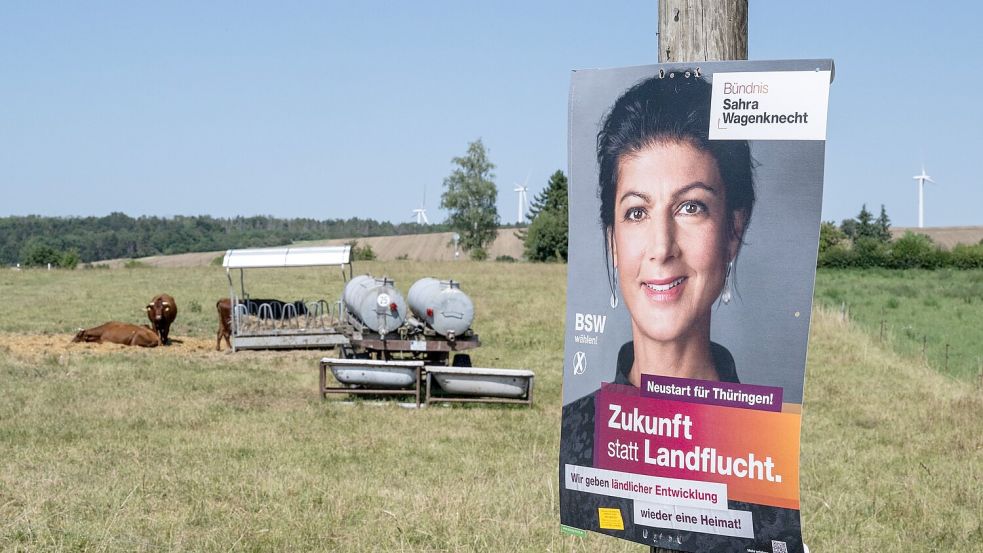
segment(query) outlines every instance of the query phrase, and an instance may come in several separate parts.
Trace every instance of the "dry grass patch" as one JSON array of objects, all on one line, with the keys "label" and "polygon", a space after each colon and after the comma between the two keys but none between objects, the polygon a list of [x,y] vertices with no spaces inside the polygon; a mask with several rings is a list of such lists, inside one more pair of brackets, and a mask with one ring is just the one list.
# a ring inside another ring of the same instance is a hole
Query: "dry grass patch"
[{"label": "dry grass patch", "polygon": [[848,551],[983,550],[983,399],[983,391],[975,385],[943,376],[918,361],[902,358],[877,346],[873,338],[839,321],[837,316],[821,310],[814,315],[804,415],[802,474],[804,528],[815,550]]}]

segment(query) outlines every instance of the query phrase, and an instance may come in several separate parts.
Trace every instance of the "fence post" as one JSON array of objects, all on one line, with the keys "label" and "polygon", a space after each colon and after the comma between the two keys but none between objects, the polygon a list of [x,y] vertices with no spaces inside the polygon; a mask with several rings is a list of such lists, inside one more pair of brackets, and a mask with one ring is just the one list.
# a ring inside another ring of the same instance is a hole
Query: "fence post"
[{"label": "fence post", "polygon": [[950,347],[949,343],[945,343],[945,357],[944,362],[945,372],[948,373],[949,351],[949,347]]},{"label": "fence post", "polygon": [[880,341],[884,342],[884,339],[885,321],[882,319],[880,322]]}]

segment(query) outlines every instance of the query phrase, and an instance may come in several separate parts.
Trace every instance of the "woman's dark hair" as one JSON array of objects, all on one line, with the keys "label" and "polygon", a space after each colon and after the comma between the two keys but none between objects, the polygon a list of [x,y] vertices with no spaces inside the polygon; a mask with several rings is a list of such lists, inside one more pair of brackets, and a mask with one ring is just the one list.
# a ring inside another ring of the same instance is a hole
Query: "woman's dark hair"
[{"label": "woman's dark hair", "polygon": [[617,181],[620,164],[624,157],[633,155],[652,145],[675,142],[684,143],[709,154],[715,159],[725,186],[726,206],[729,227],[733,233],[739,231],[734,224],[734,213],[744,212],[744,223],[737,238],[741,240],[750,220],[755,200],[753,177],[753,162],[747,140],[709,140],[711,85],[694,70],[669,71],[636,84],[619,98],[605,117],[597,138],[597,156],[599,171],[600,220],[605,231],[605,254],[610,251],[609,236],[614,224]]}]

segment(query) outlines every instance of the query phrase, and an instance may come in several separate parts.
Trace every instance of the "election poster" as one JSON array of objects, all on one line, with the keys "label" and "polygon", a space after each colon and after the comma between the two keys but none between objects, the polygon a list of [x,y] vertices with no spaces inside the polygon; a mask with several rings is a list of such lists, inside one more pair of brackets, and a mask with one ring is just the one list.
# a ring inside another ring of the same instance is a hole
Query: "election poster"
[{"label": "election poster", "polygon": [[568,533],[596,532],[674,551],[803,552],[800,521],[799,458],[804,376],[820,226],[828,96],[834,70],[831,59],[671,64],[573,72],[569,120],[570,232],[561,437],[559,467],[561,528]]}]

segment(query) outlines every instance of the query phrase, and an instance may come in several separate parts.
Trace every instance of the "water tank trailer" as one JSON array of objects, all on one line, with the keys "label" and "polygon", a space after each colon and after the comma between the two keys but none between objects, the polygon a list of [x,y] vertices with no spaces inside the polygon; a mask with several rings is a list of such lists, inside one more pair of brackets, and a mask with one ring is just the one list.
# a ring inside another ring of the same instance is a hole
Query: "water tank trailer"
[{"label": "water tank trailer", "polygon": [[[531,404],[534,373],[530,371],[492,368],[472,368],[470,356],[462,352],[481,345],[471,327],[474,317],[474,304],[456,281],[426,277],[411,285],[405,304],[392,280],[362,275],[352,279],[343,290],[342,302],[345,313],[340,329],[351,342],[341,347],[341,359],[323,358],[320,364],[320,392],[323,398],[332,393],[415,396],[415,404],[459,401]],[[342,387],[328,387],[326,374],[329,369]]]},{"label": "water tank trailer", "polygon": [[350,346],[342,348],[342,356],[385,360],[404,359],[422,360],[431,365],[447,365],[450,360],[457,366],[470,366],[470,357],[465,354],[453,354],[480,346],[478,337],[471,328],[474,317],[474,304],[460,288],[457,282],[427,277],[418,281],[410,288],[409,307],[391,279],[360,275],[351,279],[344,288],[342,299],[345,315],[341,331],[350,338]]}]

